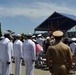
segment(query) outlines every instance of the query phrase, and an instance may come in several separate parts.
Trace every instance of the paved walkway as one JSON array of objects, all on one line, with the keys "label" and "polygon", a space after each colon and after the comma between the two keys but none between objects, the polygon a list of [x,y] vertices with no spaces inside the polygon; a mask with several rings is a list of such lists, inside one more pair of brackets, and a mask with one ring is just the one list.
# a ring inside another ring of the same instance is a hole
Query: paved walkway
[{"label": "paved walkway", "polygon": [[[35,74],[33,75],[51,75],[51,73],[47,70],[43,68],[42,69],[38,68],[35,68],[35,72],[34,70]],[[22,70],[21,75],[25,75],[25,66],[22,66]],[[13,71],[13,75],[14,73],[14,63],[12,67],[13,69],[12,68]]]},{"label": "paved walkway", "polygon": [[[34,75],[53,75],[47,70],[49,69],[43,68],[35,68]],[[22,66],[22,70],[21,75],[25,75],[25,66]],[[76,71],[75,70],[75,74],[74,73],[74,71],[72,70],[71,70],[69,75],[72,75],[76,75]],[[14,75],[14,63],[12,66],[13,73]]]}]

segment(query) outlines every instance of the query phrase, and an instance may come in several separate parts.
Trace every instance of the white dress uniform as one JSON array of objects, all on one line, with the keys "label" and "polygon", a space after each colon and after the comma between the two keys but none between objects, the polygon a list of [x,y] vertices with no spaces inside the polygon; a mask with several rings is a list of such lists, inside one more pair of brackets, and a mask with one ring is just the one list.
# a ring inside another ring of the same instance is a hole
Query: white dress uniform
[{"label": "white dress uniform", "polygon": [[24,41],[23,46],[23,56],[25,64],[26,72],[26,74],[24,75],[34,75],[34,70],[35,62],[32,61],[35,60],[36,60],[36,50],[35,43],[30,39],[28,39]]},{"label": "white dress uniform", "polygon": [[[10,47],[10,52],[11,56],[10,56],[12,59],[13,55],[13,44],[11,40],[8,44],[10,45],[9,49]],[[9,65],[9,74],[12,74],[12,60],[11,58],[11,63]]]},{"label": "white dress uniform", "polygon": [[21,64],[22,52],[22,45],[23,43],[18,39],[14,42],[13,46],[13,50],[15,59],[15,75],[20,75],[21,73]]},{"label": "white dress uniform", "polygon": [[11,41],[7,38],[5,38],[1,40],[0,43],[0,61],[1,67],[0,65],[1,69],[0,67],[1,73],[1,75],[9,75],[9,64],[8,66],[7,62],[11,62],[11,58],[10,49],[10,45],[11,44],[7,43]]},{"label": "white dress uniform", "polygon": [[42,34],[38,34],[38,36],[37,40],[36,40],[38,44],[40,44],[43,48],[43,44],[45,40],[46,39],[42,38]]},{"label": "white dress uniform", "polygon": [[38,43],[39,44],[43,47],[43,45],[44,39],[40,38],[39,38],[36,40]]},{"label": "white dress uniform", "polygon": [[72,49],[72,51],[73,56],[76,48],[76,43],[74,42],[73,41],[70,45],[71,51]]}]

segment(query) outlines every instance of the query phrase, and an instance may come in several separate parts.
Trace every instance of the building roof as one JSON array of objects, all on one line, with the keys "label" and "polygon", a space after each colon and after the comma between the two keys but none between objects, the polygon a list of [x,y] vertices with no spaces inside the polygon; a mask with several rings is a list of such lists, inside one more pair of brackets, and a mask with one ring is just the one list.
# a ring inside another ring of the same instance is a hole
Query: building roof
[{"label": "building roof", "polygon": [[76,25],[76,16],[63,13],[62,13],[55,12],[51,15],[38,26],[33,30],[38,31],[46,31],[50,30],[48,31],[55,30],[59,30],[57,29],[62,30],[63,30],[67,31]]}]

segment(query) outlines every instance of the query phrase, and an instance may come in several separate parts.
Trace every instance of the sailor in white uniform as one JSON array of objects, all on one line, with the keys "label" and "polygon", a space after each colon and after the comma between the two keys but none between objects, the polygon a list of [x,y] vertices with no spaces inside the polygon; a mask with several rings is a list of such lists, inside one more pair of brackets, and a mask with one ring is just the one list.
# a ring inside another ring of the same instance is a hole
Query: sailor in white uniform
[{"label": "sailor in white uniform", "polygon": [[40,44],[43,48],[43,44],[45,40],[46,39],[42,37],[42,34],[39,34],[37,40],[36,40],[38,44]]},{"label": "sailor in white uniform", "polygon": [[5,33],[4,31],[4,36],[5,38],[0,41],[0,65],[1,75],[9,75],[9,65],[11,61],[10,46],[9,42],[10,42],[9,38],[10,36],[10,32],[6,31]]},{"label": "sailor in white uniform", "polygon": [[[13,42],[13,37],[11,35],[9,39],[10,39],[9,45],[10,43],[10,50],[11,58],[13,57],[13,44],[12,40]],[[11,59],[11,63],[9,65],[9,74],[12,75],[12,59]]]},{"label": "sailor in white uniform", "polygon": [[72,55],[74,56],[76,49],[76,38],[72,38],[71,41],[72,39],[72,44],[71,42],[70,47],[72,51]]},{"label": "sailor in white uniform", "polygon": [[32,40],[32,34],[30,32],[27,36],[27,39],[24,41],[23,46],[23,58],[25,63],[26,73],[25,75],[34,75],[34,69],[36,57],[36,49],[35,44]]},{"label": "sailor in white uniform", "polygon": [[20,40],[21,35],[19,34],[17,34],[16,37],[17,39],[15,41],[13,45],[13,51],[15,59],[15,75],[21,75],[21,67],[22,59],[21,61],[22,55],[22,46],[23,44]]}]

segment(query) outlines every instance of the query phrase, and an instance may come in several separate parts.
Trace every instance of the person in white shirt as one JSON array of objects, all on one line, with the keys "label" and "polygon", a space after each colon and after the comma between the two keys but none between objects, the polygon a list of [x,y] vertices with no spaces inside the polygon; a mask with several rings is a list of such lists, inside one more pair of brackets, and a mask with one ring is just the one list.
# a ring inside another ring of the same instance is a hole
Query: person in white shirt
[{"label": "person in white shirt", "polygon": [[34,41],[36,41],[36,36],[34,34],[32,37],[33,42]]},{"label": "person in white shirt", "polygon": [[[13,56],[13,44],[12,40],[13,42],[13,37],[11,35],[9,39],[10,40],[9,45],[10,43],[10,49],[11,59]],[[11,62],[9,65],[9,74],[12,75],[12,59]]]},{"label": "person in white shirt", "polygon": [[27,39],[24,41],[23,46],[23,58],[25,63],[26,73],[25,75],[34,75],[34,69],[36,57],[36,49],[35,44],[32,40],[32,34],[30,33],[28,34],[27,35]]},{"label": "person in white shirt", "polygon": [[9,75],[9,65],[11,62],[11,57],[10,50],[10,46],[9,42],[10,42],[9,38],[10,36],[10,32],[6,31],[4,33],[4,37],[0,42],[0,68],[1,72],[0,70],[1,74],[0,75]]},{"label": "person in white shirt", "polygon": [[37,40],[36,40],[38,44],[40,44],[43,48],[43,44],[45,40],[42,36],[42,34],[39,34]]},{"label": "person in white shirt", "polygon": [[72,38],[71,41],[72,39],[72,43],[70,45],[71,50],[73,55],[74,55],[76,47],[76,38]]},{"label": "person in white shirt", "polygon": [[15,61],[15,75],[21,75],[21,66],[22,60],[21,60],[23,56],[22,55],[22,46],[23,44],[20,40],[21,35],[19,34],[17,34],[16,37],[16,39],[13,45],[13,50]]}]

